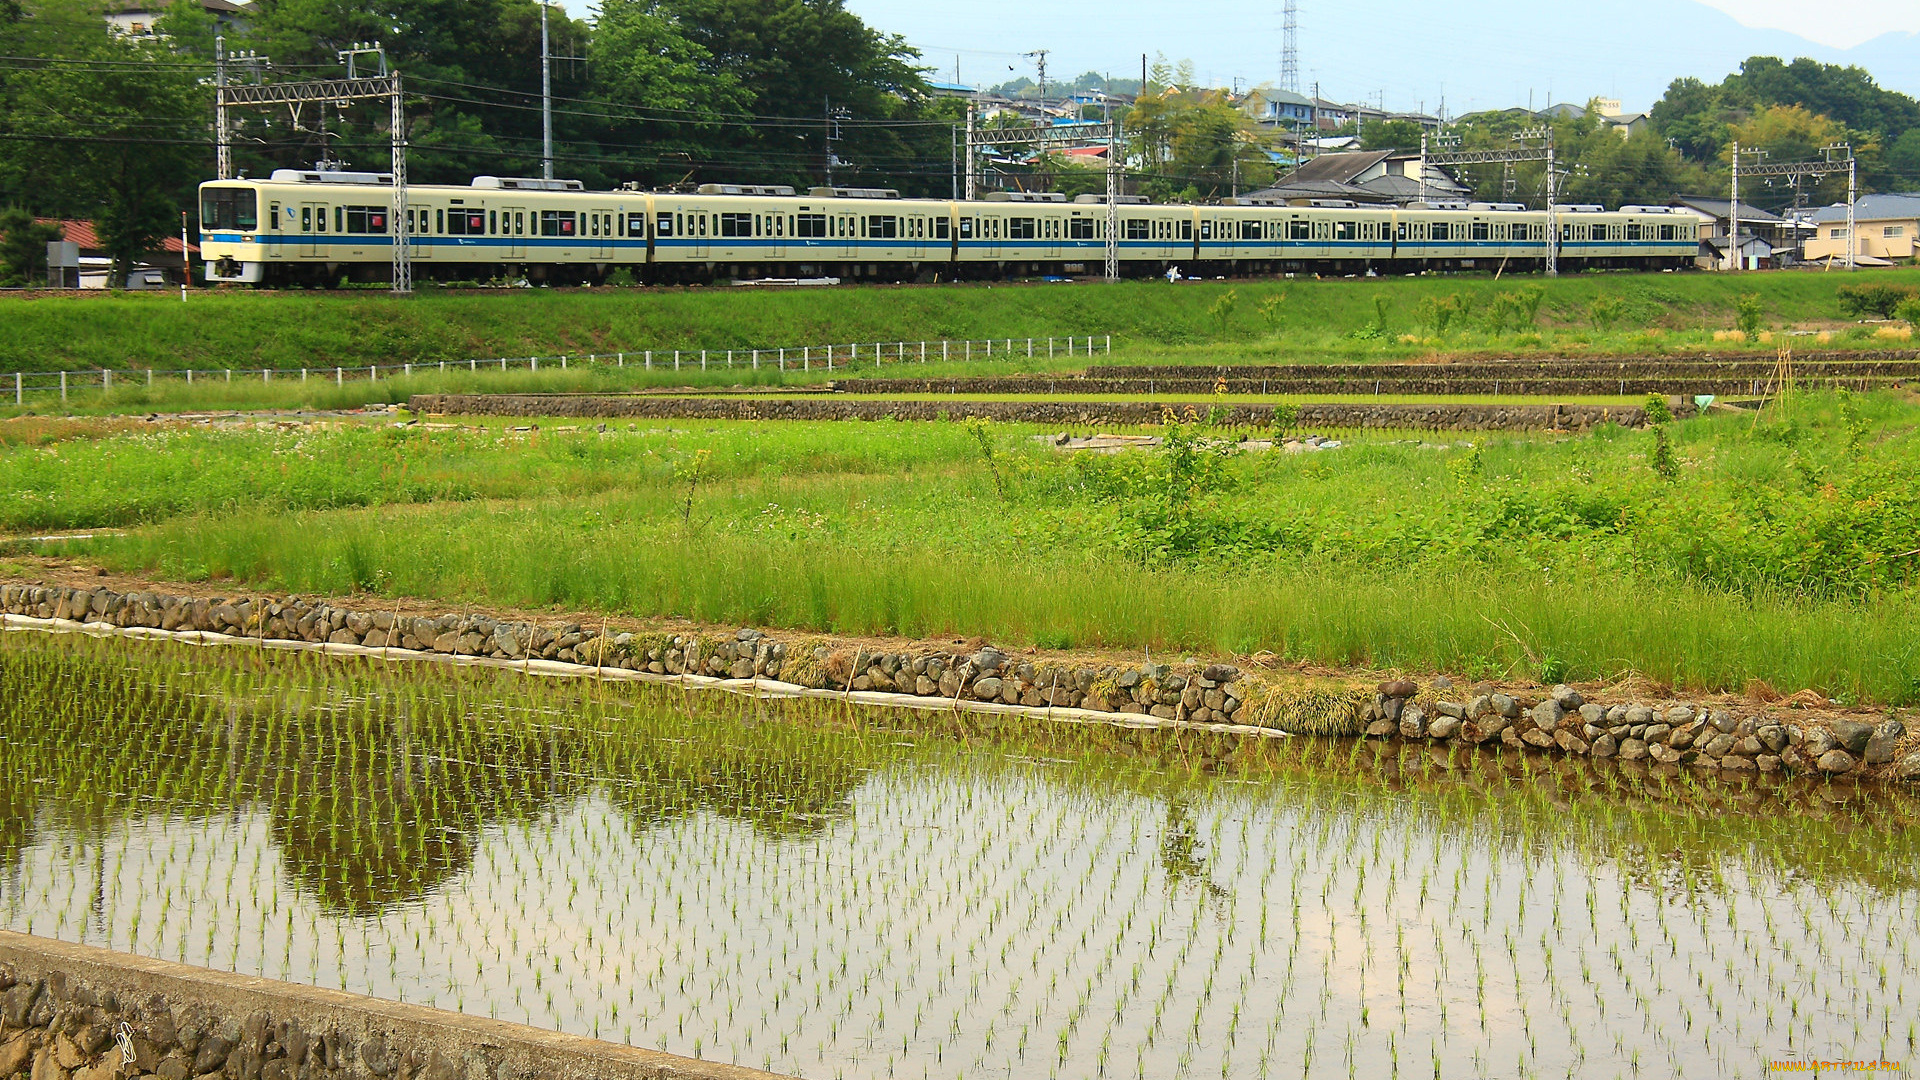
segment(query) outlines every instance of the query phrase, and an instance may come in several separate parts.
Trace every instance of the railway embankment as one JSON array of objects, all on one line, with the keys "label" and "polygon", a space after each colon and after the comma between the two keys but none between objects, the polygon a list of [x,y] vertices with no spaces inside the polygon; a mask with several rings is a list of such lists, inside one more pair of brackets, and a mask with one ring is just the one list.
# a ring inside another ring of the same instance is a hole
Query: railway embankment
[{"label": "railway embankment", "polygon": [[0,1077],[32,1076],[32,1080],[184,1080],[190,1076],[253,1080],[660,1080],[778,1080],[776,1074],[329,989],[207,969],[41,937],[0,930]]},{"label": "railway embankment", "polygon": [[[700,397],[612,394],[423,394],[410,397],[408,408],[417,414],[511,417],[544,417],[598,420],[641,419],[863,421],[985,420],[1043,425],[1134,426],[1160,423],[1169,410],[1180,416],[1197,406],[1187,401],[971,400],[920,400],[851,396],[792,398]],[[1647,425],[1646,411],[1638,407],[1566,404],[1398,403],[1308,403],[1295,406],[1293,421],[1298,426],[1329,429],[1497,430],[1517,431],[1587,430],[1609,423],[1635,428]],[[1220,405],[1212,420],[1228,426],[1264,427],[1274,421],[1273,405]],[[1691,404],[1675,407],[1675,416],[1692,415]]]},{"label": "railway embankment", "polygon": [[858,705],[996,713],[1055,721],[1270,737],[1298,735],[1399,740],[1453,749],[1494,745],[1516,752],[1612,760],[1628,769],[1806,780],[1920,781],[1920,731],[1890,713],[1836,707],[1808,691],[1774,703],[1715,696],[1680,699],[1621,688],[1454,683],[1450,678],[1305,677],[1264,657],[1138,662],[1002,651],[984,643],[878,642],[747,629],[725,632],[587,626],[476,614],[404,615],[397,606],[271,596],[219,597],[31,584],[0,586],[0,604],[9,628],[117,633],[241,647],[307,648],[361,657],[482,664],[544,674],[663,682],[765,697],[828,696]]}]

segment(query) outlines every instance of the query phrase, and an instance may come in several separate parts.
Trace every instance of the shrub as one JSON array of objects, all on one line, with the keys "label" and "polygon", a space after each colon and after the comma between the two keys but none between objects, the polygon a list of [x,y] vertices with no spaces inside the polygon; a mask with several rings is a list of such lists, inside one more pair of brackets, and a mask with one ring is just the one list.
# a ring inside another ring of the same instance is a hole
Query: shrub
[{"label": "shrub", "polygon": [[1836,294],[1843,311],[1854,317],[1894,318],[1898,309],[1905,303],[1920,300],[1920,287],[1882,283],[1840,285]]},{"label": "shrub", "polygon": [[1590,321],[1595,328],[1604,331],[1610,330],[1623,316],[1625,312],[1624,302],[1619,297],[1609,296],[1597,297],[1589,303],[1587,313]]},{"label": "shrub", "polygon": [[1679,474],[1679,468],[1665,427],[1654,427],[1654,444],[1649,461],[1653,471],[1665,481],[1671,483],[1677,481]]},{"label": "shrub", "polygon": [[1665,400],[1657,394],[1649,393],[1644,409],[1649,423],[1657,425],[1673,421],[1673,416]]},{"label": "shrub", "polygon": [[1920,331],[1920,296],[1900,302],[1895,311],[1896,317],[1906,322],[1917,331]]},{"label": "shrub", "polygon": [[1758,293],[1746,293],[1736,298],[1735,311],[1735,322],[1738,329],[1750,339],[1756,335],[1760,327],[1763,313],[1762,299]]}]

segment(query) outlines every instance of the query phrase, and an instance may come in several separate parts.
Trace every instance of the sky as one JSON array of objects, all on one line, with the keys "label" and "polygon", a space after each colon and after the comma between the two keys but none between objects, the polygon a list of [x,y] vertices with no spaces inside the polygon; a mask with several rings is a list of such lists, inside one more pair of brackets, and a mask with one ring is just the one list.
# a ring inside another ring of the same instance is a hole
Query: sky
[{"label": "sky", "polygon": [[[1301,87],[1337,101],[1369,101],[1394,110],[1463,112],[1603,97],[1620,98],[1628,111],[1648,109],[1676,76],[1718,82],[1749,55],[1809,56],[1828,63],[1860,63],[1889,87],[1920,96],[1920,1],[1910,0],[1613,0],[1598,19],[1567,17],[1567,7],[1520,0],[1298,0]],[[1279,81],[1283,0],[972,0],[845,0],[870,26],[903,36],[942,77],[980,86],[1037,75],[1031,50],[1049,49],[1049,78],[1071,78],[1089,70],[1138,79],[1142,53],[1191,60],[1202,84],[1246,87]],[[592,0],[565,0],[571,9],[584,14]]]}]

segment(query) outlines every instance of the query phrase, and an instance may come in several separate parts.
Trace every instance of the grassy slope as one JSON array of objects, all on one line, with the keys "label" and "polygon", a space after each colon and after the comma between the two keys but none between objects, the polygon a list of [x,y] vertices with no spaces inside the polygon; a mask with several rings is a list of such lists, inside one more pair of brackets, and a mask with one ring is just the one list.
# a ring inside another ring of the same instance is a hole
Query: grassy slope
[{"label": "grassy slope", "polygon": [[1894,480],[1863,496],[1852,478],[1889,473],[1915,452],[1911,403],[1891,394],[1867,398],[1857,451],[1834,402],[1804,404],[1797,439],[1756,437],[1749,417],[1717,417],[1677,427],[1678,482],[1669,487],[1649,471],[1652,435],[1616,432],[1575,439],[1493,438],[1477,454],[1367,439],[1334,454],[1249,456],[1226,464],[1233,481],[1206,499],[1210,554],[1167,560],[1141,556],[1159,459],[1062,458],[1009,427],[996,440],[1007,496],[997,496],[967,427],[945,424],[638,424],[572,432],[376,430],[145,434],[96,439],[53,421],[44,446],[24,436],[0,452],[0,502],[12,531],[129,524],[137,531],[79,549],[123,569],[308,592],[373,591],[441,600],[681,615],[712,621],[914,635],[987,634],[1010,644],[1277,653],[1302,659],[1482,675],[1505,671],[1589,678],[1636,671],[1689,686],[1740,689],[1750,678],[1902,702],[1920,694],[1920,656],[1909,629],[1919,612],[1907,559],[1895,559],[1869,591],[1828,595],[1795,583],[1808,562],[1851,572],[1912,546],[1913,486]]},{"label": "grassy slope", "polygon": [[[1548,292],[1539,317],[1544,337],[1519,342],[1520,349],[1640,350],[1674,345],[1639,333],[1647,327],[1680,336],[1731,325],[1734,297],[1747,291],[1760,293],[1772,325],[1822,323],[1841,318],[1834,291],[1848,280],[1920,284],[1920,269],[1863,273],[1601,275],[1495,281],[1482,277],[1166,284],[984,286],[758,291],[728,289],[527,291],[507,293],[426,293],[405,302],[374,293],[195,293],[186,304],[168,294],[0,299],[0,371],[109,368],[314,368],[511,355],[775,346],[883,340],[1109,334],[1160,359],[1220,360],[1247,356],[1340,359],[1517,347],[1512,334],[1501,340],[1475,331],[1441,342],[1404,342],[1399,335],[1418,330],[1417,308],[1424,297],[1460,295],[1482,311],[1493,296],[1536,283]],[[1622,330],[1591,332],[1586,305],[1603,294],[1623,300]],[[1388,300],[1388,336],[1375,342],[1345,336],[1375,321],[1377,297]],[[1224,326],[1210,310],[1229,291],[1237,300]],[[1284,295],[1272,325],[1258,310],[1262,300]]]}]

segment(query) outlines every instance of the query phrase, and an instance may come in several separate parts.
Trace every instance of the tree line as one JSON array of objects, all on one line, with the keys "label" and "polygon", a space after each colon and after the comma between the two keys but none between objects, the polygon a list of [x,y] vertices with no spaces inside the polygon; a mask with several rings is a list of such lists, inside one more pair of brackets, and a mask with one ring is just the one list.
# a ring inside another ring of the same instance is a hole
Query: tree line
[{"label": "tree line", "polygon": [[[839,0],[602,0],[590,21],[550,8],[555,173],[600,188],[728,182],[812,185],[831,175],[840,184],[894,187],[911,196],[949,193],[965,101],[930,92],[931,70],[902,38],[868,26]],[[0,0],[0,277],[32,281],[45,239],[33,216],[92,219],[107,251],[124,267],[177,230],[197,184],[213,175],[212,80],[219,27],[195,0],[175,0],[149,37],[111,31],[104,0]],[[340,49],[377,40],[406,78],[410,176],[418,183],[465,183],[474,175],[538,175],[542,162],[540,4],[534,0],[257,0],[224,30],[225,50],[263,55],[270,66],[231,61],[232,80],[338,77]],[[1718,84],[1678,78],[1630,138],[1588,115],[1551,119],[1562,166],[1561,199],[1609,204],[1665,201],[1678,192],[1725,192],[1733,145],[1764,151],[1772,162],[1809,159],[1834,142],[1849,142],[1861,165],[1861,191],[1920,188],[1920,102],[1880,87],[1864,69],[1756,56]],[[1276,139],[1241,110],[1233,93],[1197,84],[1190,64],[1159,60],[1125,111],[1130,188],[1161,199],[1209,200],[1274,182]],[[388,168],[388,113],[383,103],[235,111],[232,139],[236,167],[250,176],[324,160],[375,172]],[[1005,183],[1077,193],[1104,189],[1101,167],[1057,158],[1028,166],[1006,156],[993,167]],[[1545,192],[1542,166],[1463,168],[1476,198],[1539,203]],[[1466,149],[1501,147],[1542,119],[1518,109],[1464,116],[1450,126]],[[1743,197],[1768,208],[1844,198],[1844,176],[1791,191],[1781,182],[1743,187]],[[1420,130],[1401,121],[1350,129],[1367,148],[1416,148]]]}]

